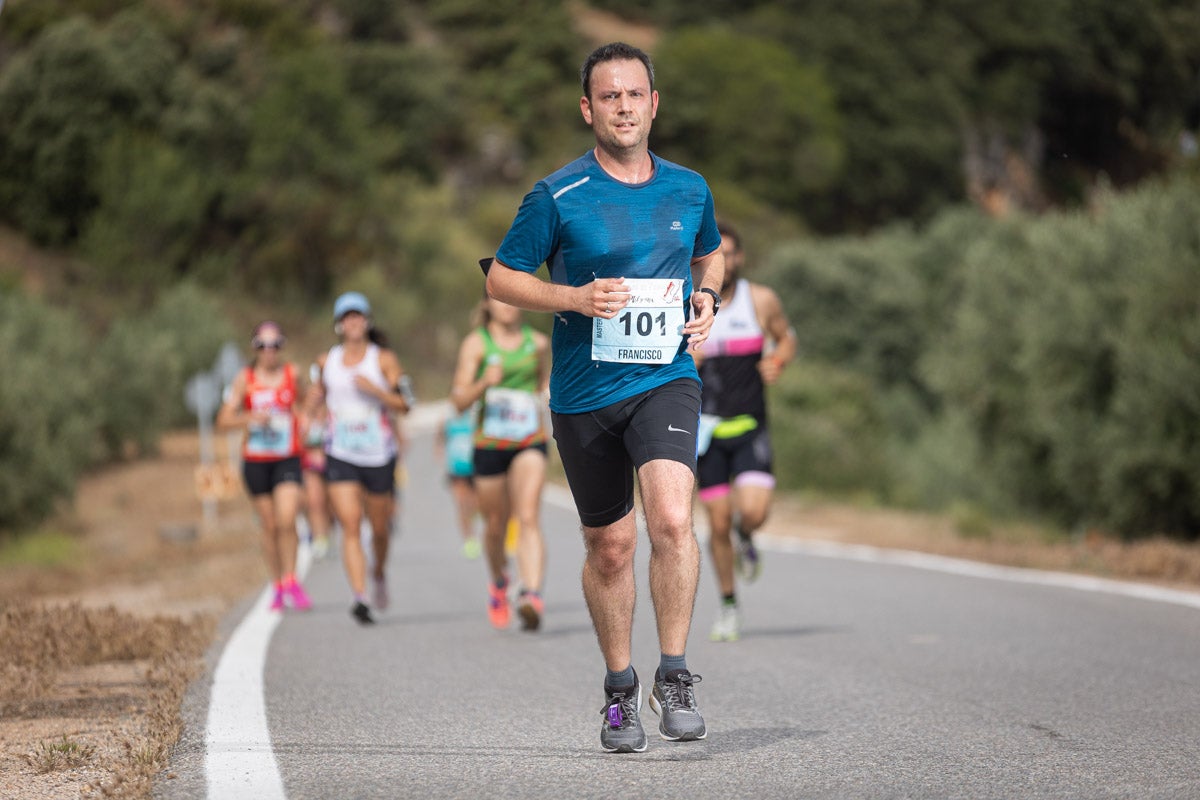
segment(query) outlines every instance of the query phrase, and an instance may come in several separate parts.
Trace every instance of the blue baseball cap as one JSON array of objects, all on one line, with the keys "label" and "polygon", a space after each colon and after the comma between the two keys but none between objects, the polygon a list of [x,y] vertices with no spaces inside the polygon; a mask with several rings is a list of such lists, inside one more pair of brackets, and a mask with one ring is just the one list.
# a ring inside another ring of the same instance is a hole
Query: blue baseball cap
[{"label": "blue baseball cap", "polygon": [[348,312],[359,312],[365,316],[370,315],[371,311],[370,303],[362,293],[352,291],[344,293],[337,298],[334,305],[333,317],[335,321],[341,320]]}]

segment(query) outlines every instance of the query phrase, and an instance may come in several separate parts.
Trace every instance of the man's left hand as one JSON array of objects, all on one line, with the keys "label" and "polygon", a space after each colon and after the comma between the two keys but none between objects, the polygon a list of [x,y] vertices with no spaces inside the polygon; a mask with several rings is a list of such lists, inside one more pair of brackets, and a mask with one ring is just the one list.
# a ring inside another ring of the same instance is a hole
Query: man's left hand
[{"label": "man's left hand", "polygon": [[704,292],[697,291],[692,294],[690,299],[693,309],[692,319],[683,326],[683,333],[688,336],[688,348],[694,351],[706,341],[716,315],[713,310],[714,302],[711,296]]}]

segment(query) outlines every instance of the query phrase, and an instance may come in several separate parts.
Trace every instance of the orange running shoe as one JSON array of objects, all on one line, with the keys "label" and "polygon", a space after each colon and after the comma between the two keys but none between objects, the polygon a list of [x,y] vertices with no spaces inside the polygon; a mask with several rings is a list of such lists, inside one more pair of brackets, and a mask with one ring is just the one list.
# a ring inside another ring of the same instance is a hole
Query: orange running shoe
[{"label": "orange running shoe", "polygon": [[488,613],[489,620],[495,629],[506,629],[510,622],[510,608],[507,596],[507,587],[497,587],[493,582],[489,586]]}]

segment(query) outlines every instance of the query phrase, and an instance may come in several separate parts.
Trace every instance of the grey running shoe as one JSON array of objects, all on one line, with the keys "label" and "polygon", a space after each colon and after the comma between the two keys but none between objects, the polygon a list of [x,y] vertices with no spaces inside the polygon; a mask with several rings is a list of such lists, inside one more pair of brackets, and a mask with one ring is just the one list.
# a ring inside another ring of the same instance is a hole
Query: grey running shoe
[{"label": "grey running shoe", "polygon": [[722,604],[710,633],[710,640],[716,642],[725,641],[732,642],[738,640],[740,633],[740,613],[736,605]]},{"label": "grey running shoe", "polygon": [[735,566],[742,579],[747,583],[754,583],[761,573],[761,562],[759,553],[753,543],[751,536],[738,531],[735,547]]},{"label": "grey running shoe", "polygon": [[647,738],[640,720],[641,694],[641,684],[639,680],[629,691],[612,693],[605,687],[606,704],[601,713],[604,718],[600,735],[602,748],[606,751],[620,753],[644,752],[647,748]]},{"label": "grey running shoe", "polygon": [[650,706],[660,718],[659,731],[663,739],[670,741],[687,741],[704,739],[707,734],[705,723],[696,705],[693,686],[702,680],[701,676],[692,674],[686,670],[671,670],[664,676],[657,675],[650,701]]}]

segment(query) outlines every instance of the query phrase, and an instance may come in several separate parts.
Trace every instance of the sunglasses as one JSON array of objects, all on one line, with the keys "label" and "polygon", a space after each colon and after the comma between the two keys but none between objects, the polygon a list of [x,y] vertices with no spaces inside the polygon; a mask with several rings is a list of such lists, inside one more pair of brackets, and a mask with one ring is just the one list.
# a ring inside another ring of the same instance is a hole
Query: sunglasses
[{"label": "sunglasses", "polygon": [[282,340],[265,341],[265,340],[256,339],[252,341],[253,348],[260,351],[267,349],[274,350],[278,350],[282,348],[283,344]]}]

